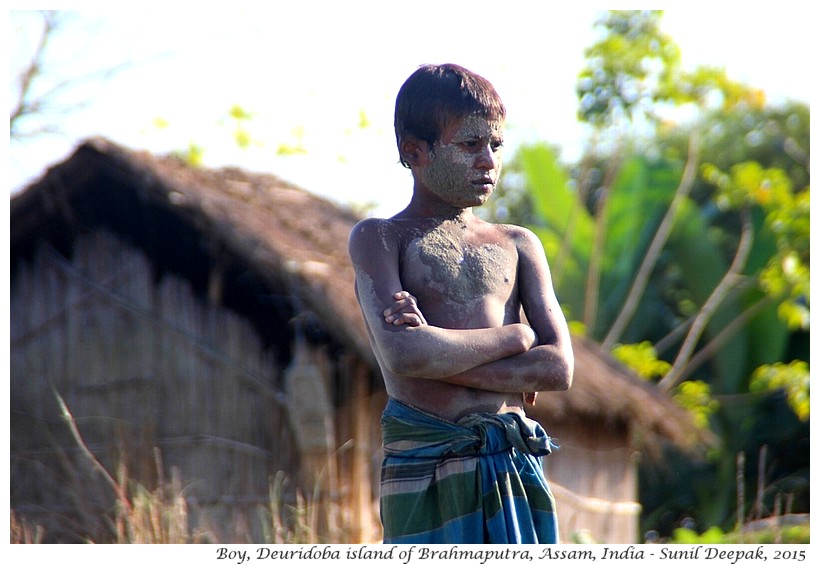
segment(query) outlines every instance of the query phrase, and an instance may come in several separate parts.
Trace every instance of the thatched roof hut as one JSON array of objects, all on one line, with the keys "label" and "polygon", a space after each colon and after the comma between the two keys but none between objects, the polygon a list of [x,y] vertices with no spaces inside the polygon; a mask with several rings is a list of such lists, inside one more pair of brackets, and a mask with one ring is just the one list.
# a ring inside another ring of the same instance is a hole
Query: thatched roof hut
[{"label": "thatched roof hut", "polygon": [[[80,430],[93,436],[102,454],[121,432],[90,423],[93,418],[128,420],[131,436],[163,449],[165,462],[181,469],[183,480],[205,480],[212,488],[232,481],[214,470],[214,446],[231,440],[254,476],[221,497],[200,494],[195,503],[216,506],[243,496],[249,504],[267,496],[267,478],[278,470],[292,475],[330,477],[324,485],[343,509],[324,526],[344,533],[330,538],[353,542],[378,538],[376,503],[380,451],[377,419],[386,397],[353,290],[353,271],[347,255],[347,239],[357,215],[271,175],[249,173],[233,168],[210,170],[194,168],[176,158],[131,151],[99,138],[85,143],[11,201],[12,338],[12,508],[54,512],[54,499],[30,499],[47,474],[30,468],[44,466],[49,450],[45,437],[27,432],[35,424],[53,423],[55,416],[44,407],[54,389],[88,421]],[[698,437],[690,418],[661,392],[636,378],[589,341],[576,338],[576,377],[569,393],[542,393],[533,413],[562,444],[561,454],[549,458],[548,475],[556,486],[565,532],[584,527],[608,542],[635,542],[638,506],[633,453],[645,445],[666,441],[689,448]],[[212,369],[184,365],[194,355],[207,355],[211,364],[225,360],[206,389],[192,377]],[[137,411],[126,387],[137,380],[144,396]],[[236,398],[231,412],[211,403],[213,394]],[[311,438],[298,429],[308,416],[320,421]],[[166,333],[185,337],[185,344],[171,347]],[[165,290],[168,280],[182,281],[186,290]],[[212,450],[194,455],[185,450],[207,443]],[[176,410],[187,401],[192,405],[182,410],[187,423],[181,427]],[[236,411],[243,412],[243,429],[234,428]],[[176,405],[170,408],[166,395],[174,394]],[[88,346],[110,338],[109,346]],[[224,332],[235,321],[244,327]]]}]

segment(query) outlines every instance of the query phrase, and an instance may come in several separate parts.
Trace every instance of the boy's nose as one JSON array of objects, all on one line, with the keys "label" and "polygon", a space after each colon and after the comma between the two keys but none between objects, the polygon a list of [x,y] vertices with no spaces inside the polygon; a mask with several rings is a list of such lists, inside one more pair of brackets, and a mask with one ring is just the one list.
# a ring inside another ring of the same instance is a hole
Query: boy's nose
[{"label": "boy's nose", "polygon": [[475,163],[477,168],[491,170],[496,166],[495,155],[489,144],[482,148],[482,150],[477,154]]}]

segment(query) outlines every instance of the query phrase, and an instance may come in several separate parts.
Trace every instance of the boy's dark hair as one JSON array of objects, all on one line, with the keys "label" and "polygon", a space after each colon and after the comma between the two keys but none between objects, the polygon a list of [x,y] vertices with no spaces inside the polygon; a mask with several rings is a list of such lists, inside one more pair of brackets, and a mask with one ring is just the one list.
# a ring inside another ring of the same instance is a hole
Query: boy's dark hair
[{"label": "boy's dark hair", "polygon": [[491,83],[481,76],[455,64],[423,65],[410,76],[401,87],[397,96],[394,119],[394,125],[401,165],[410,168],[401,153],[401,139],[410,136],[426,142],[431,146],[439,139],[441,134],[451,121],[473,114],[477,114],[491,121],[504,121],[506,113],[505,107]]}]

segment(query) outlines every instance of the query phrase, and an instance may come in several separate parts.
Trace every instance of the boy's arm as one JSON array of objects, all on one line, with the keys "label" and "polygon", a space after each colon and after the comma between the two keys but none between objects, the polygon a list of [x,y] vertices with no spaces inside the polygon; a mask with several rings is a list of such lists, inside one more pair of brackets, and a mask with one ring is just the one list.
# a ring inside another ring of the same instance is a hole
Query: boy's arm
[{"label": "boy's arm", "polygon": [[537,345],[522,353],[485,364],[445,379],[448,382],[462,386],[502,392],[566,391],[571,385],[574,366],[574,358],[567,324],[554,292],[550,272],[541,243],[531,231],[522,228],[515,233],[519,255],[519,289],[521,303],[528,321],[538,338]]},{"label": "boy's arm", "polygon": [[384,313],[395,300],[394,295],[402,291],[399,269],[399,255],[396,237],[389,228],[389,223],[382,220],[367,219],[356,225],[350,235],[349,252],[356,274],[356,293],[367,325],[374,342],[375,353],[388,371],[401,376],[441,379],[470,370],[476,367],[527,351],[535,344],[535,335],[528,325],[518,323],[495,328],[458,330],[404,323],[396,324],[385,322]]},{"label": "boy's arm", "polygon": [[[407,324],[411,326],[427,325],[426,319],[418,307],[416,299],[409,292],[403,291],[393,295],[395,302],[387,309],[383,312],[386,322],[396,325]],[[538,392],[523,392],[523,398],[525,403],[529,405],[535,405]]]}]

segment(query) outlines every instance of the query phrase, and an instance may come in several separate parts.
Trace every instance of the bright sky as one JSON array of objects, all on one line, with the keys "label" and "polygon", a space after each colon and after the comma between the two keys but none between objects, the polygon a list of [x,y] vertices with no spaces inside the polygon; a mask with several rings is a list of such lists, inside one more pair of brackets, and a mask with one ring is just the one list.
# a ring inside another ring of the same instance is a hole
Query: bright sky
[{"label": "bright sky", "polygon": [[[59,37],[51,64],[66,77],[132,60],[137,64],[107,81],[91,84],[73,94],[91,104],[64,117],[60,135],[10,147],[10,188],[13,192],[43,172],[47,166],[66,158],[79,140],[98,134],[130,147],[161,153],[186,148],[191,141],[205,148],[205,165],[235,164],[251,170],[275,173],[305,188],[343,202],[376,203],[375,215],[389,215],[400,210],[410,196],[409,173],[398,164],[391,121],[395,94],[406,77],[422,62],[457,62],[493,81],[508,109],[506,147],[537,140],[559,145],[567,161],[578,157],[584,146],[584,131],[576,120],[575,80],[583,64],[583,49],[593,43],[593,22],[603,6],[556,8],[543,1],[459,2],[419,0],[400,2],[346,0],[339,2],[301,0],[297,2],[251,2],[211,3],[220,9],[189,3],[139,4],[140,8],[115,10],[69,2],[68,7],[81,7],[69,32]],[[809,51],[814,30],[805,4],[743,4],[740,9],[714,2],[705,7],[669,8],[662,17],[663,27],[681,47],[685,67],[708,65],[725,67],[730,77],[765,90],[770,100],[797,99],[808,103],[812,86]],[[32,18],[11,14],[11,95],[13,99],[15,70],[30,51]],[[254,115],[247,128],[260,145],[241,151],[234,147],[227,113],[236,104]],[[302,142],[306,155],[277,156],[278,146]],[[360,114],[367,116],[367,127],[360,127]],[[168,124],[159,129],[157,119]]]}]

